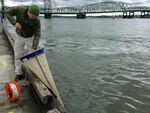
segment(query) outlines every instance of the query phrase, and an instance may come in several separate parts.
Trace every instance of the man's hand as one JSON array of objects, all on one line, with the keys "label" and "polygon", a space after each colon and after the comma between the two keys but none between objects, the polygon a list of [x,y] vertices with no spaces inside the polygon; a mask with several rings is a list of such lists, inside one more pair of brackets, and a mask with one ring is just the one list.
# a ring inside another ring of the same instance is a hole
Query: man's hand
[{"label": "man's hand", "polygon": [[20,29],[21,27],[20,23],[17,22],[15,25],[16,29]]},{"label": "man's hand", "polygon": [[36,49],[34,48],[32,48],[32,51],[36,51]]}]

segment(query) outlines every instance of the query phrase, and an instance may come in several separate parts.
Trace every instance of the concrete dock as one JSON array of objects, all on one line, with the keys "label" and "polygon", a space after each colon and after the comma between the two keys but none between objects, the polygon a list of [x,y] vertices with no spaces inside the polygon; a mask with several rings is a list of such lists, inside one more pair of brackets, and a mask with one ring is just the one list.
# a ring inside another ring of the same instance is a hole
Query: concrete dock
[{"label": "concrete dock", "polygon": [[25,88],[21,89],[22,97],[21,96],[21,101],[17,103],[12,103],[8,102],[7,97],[5,93],[5,83],[13,81],[15,76],[14,68],[13,51],[11,46],[5,34],[4,33],[0,33],[0,113],[42,113],[39,108],[39,107],[36,102],[32,95],[32,92],[30,92],[29,88]]}]

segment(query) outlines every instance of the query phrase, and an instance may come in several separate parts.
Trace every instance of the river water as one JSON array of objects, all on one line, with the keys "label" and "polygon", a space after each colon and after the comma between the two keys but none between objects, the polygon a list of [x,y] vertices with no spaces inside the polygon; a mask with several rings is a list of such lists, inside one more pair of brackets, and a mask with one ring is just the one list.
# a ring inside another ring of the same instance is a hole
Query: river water
[{"label": "river water", "polygon": [[46,53],[48,60],[49,65],[62,98],[67,109],[68,113],[150,113],[150,19],[115,19],[115,20],[108,18],[103,19],[101,18],[76,19],[74,18],[54,18],[51,20],[44,20],[44,28],[42,31],[42,37],[46,40],[45,47]]}]

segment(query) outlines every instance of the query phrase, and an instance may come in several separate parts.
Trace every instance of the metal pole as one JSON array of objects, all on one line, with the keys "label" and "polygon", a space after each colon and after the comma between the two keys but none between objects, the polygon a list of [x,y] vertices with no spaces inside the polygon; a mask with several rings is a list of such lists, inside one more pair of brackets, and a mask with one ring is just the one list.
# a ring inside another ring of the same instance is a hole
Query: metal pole
[{"label": "metal pole", "polygon": [[1,10],[2,18],[4,18],[4,0],[1,0],[2,9]]}]

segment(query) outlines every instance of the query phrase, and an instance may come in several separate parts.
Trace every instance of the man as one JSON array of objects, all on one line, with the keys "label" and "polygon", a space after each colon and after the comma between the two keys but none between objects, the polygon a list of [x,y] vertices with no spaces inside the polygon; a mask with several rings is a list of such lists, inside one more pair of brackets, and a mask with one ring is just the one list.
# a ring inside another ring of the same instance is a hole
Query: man
[{"label": "man", "polygon": [[[14,46],[15,64],[15,71],[16,75],[15,80],[17,81],[21,80],[25,78],[23,74],[22,68],[22,64],[19,58],[26,52],[26,50],[30,51],[35,50],[37,49],[39,42],[39,41],[41,34],[41,27],[39,18],[38,18],[40,11],[38,6],[34,4],[30,5],[32,6],[26,7],[22,6],[12,7],[8,9],[5,13],[5,15],[12,25],[13,24],[16,28],[16,34]],[[16,19],[14,17],[15,15]]]}]

